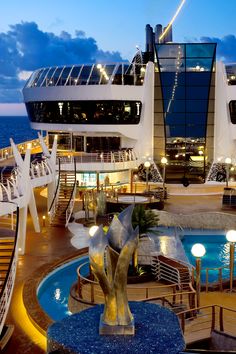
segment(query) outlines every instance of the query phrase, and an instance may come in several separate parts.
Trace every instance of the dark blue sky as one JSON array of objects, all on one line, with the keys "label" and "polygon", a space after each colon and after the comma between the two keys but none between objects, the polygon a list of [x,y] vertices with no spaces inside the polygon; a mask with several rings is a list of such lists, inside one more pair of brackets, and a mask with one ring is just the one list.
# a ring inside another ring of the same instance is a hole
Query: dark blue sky
[{"label": "dark blue sky", "polygon": [[[1,3],[0,22],[0,103],[19,103],[22,99],[20,91],[29,72],[41,66],[57,65],[101,61],[116,61],[132,58],[137,44],[144,50],[145,26],[149,22],[153,27],[157,23],[167,24],[175,12],[181,1],[177,0],[85,0],[42,0],[38,1],[26,0],[9,0]],[[174,25],[174,38],[175,42],[192,41],[218,41],[218,57],[228,62],[236,61],[236,28],[235,24],[236,0],[187,0]],[[4,114],[4,106],[0,105],[0,114]]]}]

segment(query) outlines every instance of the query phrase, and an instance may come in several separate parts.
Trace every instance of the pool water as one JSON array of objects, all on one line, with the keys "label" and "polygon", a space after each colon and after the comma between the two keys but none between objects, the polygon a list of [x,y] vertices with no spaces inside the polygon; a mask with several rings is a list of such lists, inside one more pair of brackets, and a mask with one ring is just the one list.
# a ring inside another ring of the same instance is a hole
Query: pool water
[{"label": "pool water", "polygon": [[[47,276],[40,284],[37,292],[37,296],[40,304],[44,311],[55,321],[60,320],[71,314],[68,310],[68,299],[71,287],[73,283],[77,281],[77,269],[79,265],[87,261],[88,257],[85,256],[78,259],[68,263],[58,268]],[[83,270],[87,275],[88,268],[84,267]]]},{"label": "pool water", "polygon": [[[205,246],[206,250],[206,254],[201,258],[201,265],[202,269],[201,276],[201,280],[204,282],[206,278],[206,273],[203,268],[214,268],[229,265],[229,243],[226,239],[225,234],[215,234],[215,236],[211,230],[212,234],[204,235],[199,233],[199,234],[190,235],[185,233],[185,235],[182,241],[186,255],[188,258],[190,263],[195,266],[196,262],[195,257],[191,254],[191,250],[192,246],[196,243],[201,243]],[[218,271],[209,271],[209,281],[217,281],[218,277]],[[223,278],[229,278],[229,269],[223,269],[222,272]]]}]

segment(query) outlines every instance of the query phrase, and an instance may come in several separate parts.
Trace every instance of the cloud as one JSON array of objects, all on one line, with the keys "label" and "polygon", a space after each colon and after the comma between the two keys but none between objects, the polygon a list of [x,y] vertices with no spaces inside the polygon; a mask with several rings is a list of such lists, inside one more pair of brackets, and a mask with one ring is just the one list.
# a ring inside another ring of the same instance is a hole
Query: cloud
[{"label": "cloud", "polygon": [[44,32],[40,30],[35,22],[23,22],[11,25],[8,32],[0,34],[0,103],[9,102],[22,102],[22,96],[20,91],[24,85],[27,73],[42,67],[49,66],[55,66],[86,63],[103,62],[110,62],[123,61],[120,53],[116,51],[112,52],[104,51],[98,47],[95,39],[91,37],[87,37],[83,31],[77,30],[73,36],[69,33],[64,31],[59,35],[49,32]]},{"label": "cloud", "polygon": [[227,63],[231,63],[236,61],[236,36],[232,34],[230,34],[223,37],[224,38],[210,37],[202,37],[200,38],[201,42],[212,43],[217,43],[217,58]]}]

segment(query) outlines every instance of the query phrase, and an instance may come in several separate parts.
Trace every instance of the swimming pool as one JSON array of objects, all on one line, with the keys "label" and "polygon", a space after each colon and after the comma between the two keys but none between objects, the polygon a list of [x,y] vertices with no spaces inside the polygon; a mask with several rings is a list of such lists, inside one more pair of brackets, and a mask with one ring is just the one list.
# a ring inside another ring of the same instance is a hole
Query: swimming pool
[{"label": "swimming pool", "polygon": [[[186,255],[190,263],[195,266],[196,261],[194,256],[191,254],[191,250],[192,246],[196,243],[201,243],[205,246],[206,250],[206,254],[202,257],[201,262],[202,271],[201,274],[201,280],[204,282],[206,279],[206,273],[203,268],[215,268],[229,265],[229,243],[226,239],[225,232],[221,231],[207,231],[203,230],[197,234],[196,231],[192,234],[188,234],[186,230],[184,237],[182,241]],[[210,271],[209,276],[209,282],[218,281],[218,271]],[[229,269],[223,269],[222,272],[223,278],[229,278]],[[236,255],[235,258],[236,261]]]},{"label": "swimming pool", "polygon": [[[40,284],[37,291],[37,296],[40,304],[44,311],[55,321],[60,320],[71,314],[68,310],[68,299],[70,291],[71,286],[77,279],[77,269],[79,265],[85,262],[89,257],[85,256],[67,263],[48,274]],[[88,267],[84,267],[83,269],[86,274],[88,271]]]}]

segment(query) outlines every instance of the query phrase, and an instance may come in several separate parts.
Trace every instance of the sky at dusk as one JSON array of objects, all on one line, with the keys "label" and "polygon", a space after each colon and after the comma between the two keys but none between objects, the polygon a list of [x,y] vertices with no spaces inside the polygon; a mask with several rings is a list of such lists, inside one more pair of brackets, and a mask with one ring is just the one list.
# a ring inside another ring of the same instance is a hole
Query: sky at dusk
[{"label": "sky at dusk", "polygon": [[[25,114],[21,91],[26,79],[32,71],[40,67],[71,64],[102,62],[113,62],[125,60],[131,60],[136,50],[134,46],[138,45],[143,51],[145,47],[145,26],[148,22],[154,27],[158,22],[167,25],[178,7],[180,0],[85,0],[42,0],[38,1],[26,0],[9,0],[1,3],[0,10],[0,115],[20,115]],[[217,42],[217,52],[218,58],[227,62],[236,62],[236,28],[235,24],[236,0],[187,0],[173,27],[174,41],[179,42],[194,42],[198,41]]]}]

